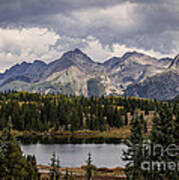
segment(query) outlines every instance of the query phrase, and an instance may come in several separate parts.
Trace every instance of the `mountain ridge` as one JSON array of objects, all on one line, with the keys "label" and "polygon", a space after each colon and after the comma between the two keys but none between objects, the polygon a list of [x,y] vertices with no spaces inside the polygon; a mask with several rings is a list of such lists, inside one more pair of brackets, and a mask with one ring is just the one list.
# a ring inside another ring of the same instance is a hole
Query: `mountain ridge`
[{"label": "mountain ridge", "polygon": [[[0,91],[11,90],[21,90],[33,92],[48,93],[58,93],[89,96],[116,95],[144,96],[144,94],[137,92],[142,92],[144,90],[143,82],[150,89],[149,85],[152,87],[157,87],[157,83],[160,84],[164,77],[172,78],[171,81],[173,85],[168,81],[167,81],[170,85],[166,91],[169,98],[173,98],[175,94],[179,93],[179,86],[178,88],[179,81],[178,77],[179,69],[179,56],[177,56],[173,59],[169,58],[158,59],[135,51],[126,53],[121,57],[113,57],[107,60],[103,63],[98,63],[94,61],[87,55],[79,49],[77,48],[63,54],[60,58],[48,63],[46,63],[41,60],[36,60],[32,63],[24,62],[14,65],[3,73],[0,74]],[[160,99],[166,98],[164,94],[160,93],[153,94],[146,91],[146,97]],[[171,75],[166,76],[166,72]],[[172,92],[172,87],[176,89]],[[165,83],[165,89],[168,87]],[[156,77],[157,81],[153,81]],[[151,82],[156,82],[152,84]]]}]

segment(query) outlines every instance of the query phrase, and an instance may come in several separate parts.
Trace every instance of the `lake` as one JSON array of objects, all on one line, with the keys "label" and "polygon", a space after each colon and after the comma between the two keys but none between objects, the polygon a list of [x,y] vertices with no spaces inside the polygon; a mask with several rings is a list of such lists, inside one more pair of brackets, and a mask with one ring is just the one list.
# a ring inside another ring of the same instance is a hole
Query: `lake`
[{"label": "lake", "polygon": [[22,150],[26,156],[28,154],[33,155],[35,155],[37,160],[37,164],[48,165],[50,162],[50,158],[52,157],[52,153],[55,152],[58,157],[59,155],[60,161],[60,165],[63,167],[82,167],[80,166],[86,164],[86,162],[87,158],[88,160],[88,153],[90,152],[92,156],[93,164],[97,166],[98,167],[106,167],[111,168],[120,167],[124,167],[125,163],[122,159],[123,150],[125,150],[128,148],[123,144],[72,144],[32,144],[28,145],[21,145]]}]

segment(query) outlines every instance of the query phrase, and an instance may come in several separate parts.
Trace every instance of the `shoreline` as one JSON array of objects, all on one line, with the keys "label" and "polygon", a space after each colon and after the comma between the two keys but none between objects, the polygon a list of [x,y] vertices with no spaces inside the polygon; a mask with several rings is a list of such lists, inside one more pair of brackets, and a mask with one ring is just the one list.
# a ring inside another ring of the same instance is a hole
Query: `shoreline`
[{"label": "shoreline", "polygon": [[[124,168],[120,167],[112,168],[104,168],[100,167],[102,168],[96,168],[93,172],[93,178],[96,179],[117,179],[126,179],[126,176],[124,172]],[[62,175],[65,175],[66,173],[67,168],[70,176],[70,174],[77,179],[84,179],[86,171],[85,172],[85,167],[84,165],[80,167],[70,167],[72,168],[66,167],[68,168],[63,167],[59,168],[60,171]],[[38,171],[40,173],[42,178],[48,177],[50,175],[48,175],[50,171],[50,166],[42,165],[37,165]]]},{"label": "shoreline", "polygon": [[123,142],[130,134],[130,127],[126,127],[128,128],[113,129],[106,131],[101,132],[101,131],[81,130],[72,132],[68,131],[47,131],[43,132],[33,131],[22,131],[12,130],[12,134],[17,137],[18,140],[23,144],[34,144],[38,143],[45,144],[94,144],[100,144],[104,143],[109,144],[119,144]]}]

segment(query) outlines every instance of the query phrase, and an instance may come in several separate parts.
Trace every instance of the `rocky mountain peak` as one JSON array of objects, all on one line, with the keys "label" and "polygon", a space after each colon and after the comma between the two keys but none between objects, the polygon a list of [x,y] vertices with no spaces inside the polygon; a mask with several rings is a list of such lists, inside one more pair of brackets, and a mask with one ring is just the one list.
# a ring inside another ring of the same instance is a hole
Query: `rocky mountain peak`
[{"label": "rocky mountain peak", "polygon": [[92,63],[93,63],[93,62],[90,57],[88,57],[85,53],[80,50],[80,49],[77,48],[72,51],[69,51],[63,54],[62,58],[61,59],[61,60],[65,60],[65,61],[69,60],[75,63],[79,63],[83,61],[83,62]]},{"label": "rocky mountain peak", "polygon": [[39,65],[45,65],[46,63],[40,60],[36,60],[32,63],[34,64]]},{"label": "rocky mountain peak", "polygon": [[75,49],[71,51],[67,51],[69,52],[64,53],[62,57],[65,56],[79,55],[86,55],[78,48]]},{"label": "rocky mountain peak", "polygon": [[123,55],[121,59],[126,59],[132,56],[144,56],[144,54],[136,52],[137,51],[130,51],[132,52],[128,52]]},{"label": "rocky mountain peak", "polygon": [[73,49],[75,50],[71,52],[79,54],[84,54],[79,48],[75,48],[77,49]]}]

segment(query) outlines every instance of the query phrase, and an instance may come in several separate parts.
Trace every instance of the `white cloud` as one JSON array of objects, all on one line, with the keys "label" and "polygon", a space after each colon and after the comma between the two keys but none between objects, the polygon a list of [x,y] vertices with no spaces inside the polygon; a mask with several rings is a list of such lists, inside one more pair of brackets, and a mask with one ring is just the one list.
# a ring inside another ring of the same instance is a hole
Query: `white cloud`
[{"label": "white cloud", "polygon": [[18,63],[22,61],[26,61],[30,62],[34,60],[35,59],[41,59],[47,61],[53,58],[59,57],[59,55],[57,51],[53,47],[60,38],[60,36],[56,34],[53,30],[50,30],[46,28],[33,28],[11,29],[6,29],[0,28],[0,71],[4,70],[4,68],[12,65],[13,64]]},{"label": "white cloud", "polygon": [[152,50],[154,49],[147,50],[141,49],[143,48],[127,47],[127,46],[123,44],[123,45],[116,43],[112,45],[112,54],[110,55],[115,56],[117,56],[115,55],[121,56],[125,53],[131,51],[129,52],[134,51],[141,53],[154,57],[159,58],[170,57],[173,55],[171,54],[161,54],[160,52],[156,51]]},{"label": "white cloud", "polygon": [[107,58],[111,56],[111,51],[108,45],[104,46],[101,44],[99,40],[92,36],[88,36],[85,40],[85,46],[82,50],[88,55],[94,59],[96,61],[102,62],[106,60]]},{"label": "white cloud", "polygon": [[102,44],[99,40],[92,36],[89,36],[86,40],[86,45],[83,49],[83,51],[87,53],[90,56],[94,58],[94,60],[101,62],[103,62],[108,59],[114,57],[114,56],[119,57],[123,56],[126,52],[130,52],[134,51],[148,55],[153,57],[160,58],[168,57],[172,57],[176,54],[163,54],[157,51],[152,50],[154,49],[146,50],[145,50],[141,48],[132,47],[128,47],[124,44],[115,43],[110,46],[108,45],[102,45]]},{"label": "white cloud", "polygon": [[148,50],[145,50],[141,48],[129,47],[123,44],[117,42],[109,45],[104,45],[99,39],[95,37],[90,35],[85,38],[76,38],[68,36],[61,36],[57,34],[52,30],[45,28],[33,28],[11,29],[6,29],[0,28],[0,70],[1,72],[15,64],[24,61],[31,62],[35,60],[35,59],[39,59],[48,62],[52,61],[60,57],[64,52],[75,49],[75,48],[79,48],[92,58],[95,61],[99,62],[103,62],[108,59],[115,56],[120,57],[125,53],[131,51],[135,51],[149,55],[158,58],[166,57],[168,56],[172,57],[176,55],[179,48],[178,43],[176,44],[174,49],[172,50],[172,54],[163,54],[159,52],[152,49]]}]

